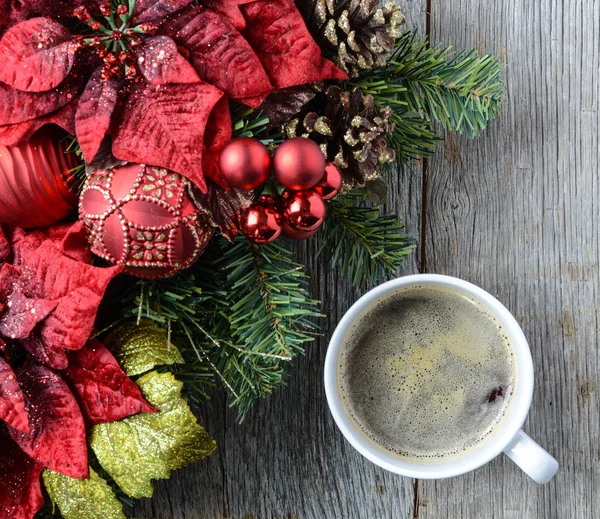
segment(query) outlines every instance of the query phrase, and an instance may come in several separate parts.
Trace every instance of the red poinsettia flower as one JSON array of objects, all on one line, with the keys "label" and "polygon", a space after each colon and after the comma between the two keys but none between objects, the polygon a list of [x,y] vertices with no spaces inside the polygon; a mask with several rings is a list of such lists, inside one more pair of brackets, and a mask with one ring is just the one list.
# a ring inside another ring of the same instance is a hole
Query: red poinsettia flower
[{"label": "red poinsettia flower", "polygon": [[45,467],[75,478],[89,477],[85,426],[118,420],[136,413],[155,411],[144,400],[137,385],[126,376],[111,353],[96,340],[89,340],[97,310],[108,283],[119,272],[119,268],[101,269],[89,265],[90,255],[80,223],[70,228],[64,225],[29,233],[19,229],[0,230],[0,519],[31,519],[43,504],[39,476]]},{"label": "red poinsettia flower", "polygon": [[0,27],[4,27],[0,50],[0,142],[8,146],[28,137],[42,125],[54,122],[76,135],[88,162],[94,158],[106,134],[112,136],[112,152],[118,159],[161,166],[182,174],[206,192],[205,176],[227,188],[215,165],[218,153],[231,137],[231,122],[227,100],[232,98],[255,108],[274,90],[330,78],[345,79],[347,75],[321,56],[319,47],[311,37],[293,0],[19,0],[0,0]]}]

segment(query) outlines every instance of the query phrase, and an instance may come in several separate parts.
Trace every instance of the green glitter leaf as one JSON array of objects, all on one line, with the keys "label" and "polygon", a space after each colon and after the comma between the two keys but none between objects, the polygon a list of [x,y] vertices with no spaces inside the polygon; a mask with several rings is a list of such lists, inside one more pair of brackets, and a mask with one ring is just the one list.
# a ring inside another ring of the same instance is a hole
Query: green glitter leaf
[{"label": "green glitter leaf", "polygon": [[90,479],[75,479],[46,469],[43,473],[43,480],[47,491],[54,505],[58,506],[64,519],[126,519],[120,502],[109,485],[90,468]]},{"label": "green glitter leaf", "polygon": [[138,325],[132,321],[118,327],[108,338],[105,343],[117,358],[128,376],[135,376],[149,371],[159,365],[170,365],[184,362],[180,352],[173,344],[169,343],[165,330],[147,319],[142,319]]},{"label": "green glitter leaf", "polygon": [[90,444],[100,463],[125,493],[135,498],[151,497],[153,493],[152,479],[169,479],[171,471],[203,459],[214,451],[216,443],[199,424],[181,394],[182,384],[169,373],[161,374],[153,371],[143,376],[137,381],[146,400],[160,411],[156,413],[145,413],[127,418],[118,422],[98,425],[93,428]]}]

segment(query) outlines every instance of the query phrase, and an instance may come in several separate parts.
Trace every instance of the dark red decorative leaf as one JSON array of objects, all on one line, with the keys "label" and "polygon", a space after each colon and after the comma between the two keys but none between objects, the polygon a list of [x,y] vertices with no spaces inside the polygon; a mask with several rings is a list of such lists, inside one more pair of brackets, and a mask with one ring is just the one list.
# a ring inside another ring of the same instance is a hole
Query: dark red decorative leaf
[{"label": "dark red decorative leaf", "polygon": [[43,299],[38,299],[28,298],[17,290],[15,290],[7,297],[6,302],[7,309],[0,317],[0,334],[13,339],[23,339],[28,337],[35,326],[49,315],[57,307],[57,301],[51,301]]},{"label": "dark red decorative leaf", "polygon": [[77,102],[72,102],[57,111],[39,118],[19,123],[4,126],[0,126],[0,144],[7,146],[13,146],[32,137],[34,133],[47,124],[54,124],[62,128],[70,134],[75,134],[75,117],[77,106]]},{"label": "dark red decorative leaf", "polygon": [[59,85],[68,75],[73,65],[75,56],[75,47],[71,33],[59,23],[47,18],[34,18],[15,25],[7,30],[0,41],[0,81],[20,90],[31,92],[42,92],[50,90]]},{"label": "dark red decorative leaf", "polygon": [[161,27],[161,31],[173,38],[177,44],[189,51],[189,60],[202,79],[225,92],[229,97],[239,99],[264,96],[272,91],[272,86],[258,58],[248,43],[226,18],[210,11],[195,7],[188,9],[167,21]]},{"label": "dark red decorative leaf", "polygon": [[205,146],[205,152],[203,158],[203,166],[205,176],[222,187],[229,187],[227,183],[222,176],[218,164],[220,153],[227,143],[231,140],[232,132],[232,125],[228,99],[223,97],[215,107],[210,116],[206,127],[204,144]]},{"label": "dark red decorative leaf", "polygon": [[10,249],[10,245],[3,228],[0,223],[0,263],[8,260],[11,251]]},{"label": "dark red decorative leaf", "polygon": [[145,401],[138,386],[127,377],[110,351],[97,340],[91,340],[80,350],[69,353],[69,366],[64,375],[76,395],[87,423],[93,425],[120,420],[129,416],[144,412],[155,412],[156,410]]},{"label": "dark red decorative leaf", "polygon": [[239,30],[243,30],[246,24],[239,7],[244,4],[253,2],[256,0],[201,0],[201,5],[221,14],[230,20],[234,27]]},{"label": "dark red decorative leaf", "polygon": [[145,22],[153,22],[155,23],[163,21],[165,17],[189,5],[194,0],[137,0],[135,4],[134,15],[131,22],[135,25]]},{"label": "dark red decorative leaf", "polygon": [[134,92],[125,106],[122,117],[114,127],[113,153],[118,158],[126,161],[150,164],[167,168],[182,174],[202,190],[207,190],[202,167],[205,129],[210,113],[224,93],[203,82],[188,85],[169,84],[153,89],[143,87]]},{"label": "dark red decorative leaf", "polygon": [[24,92],[0,82],[0,121],[4,125],[13,124],[32,120],[52,113],[76,99],[83,89],[84,83],[71,75],[65,81],[55,88],[46,92],[37,93],[33,92]]},{"label": "dark red decorative leaf", "polygon": [[329,79],[347,79],[347,75],[328,60],[322,57],[320,49],[311,36],[293,0],[257,0],[241,7],[247,23],[244,35],[258,56],[274,87],[278,89]]},{"label": "dark red decorative leaf", "polygon": [[140,70],[148,82],[153,86],[157,86],[169,83],[195,83],[200,81],[200,78],[190,63],[183,58],[177,49],[177,46],[173,40],[167,36],[157,36],[152,38],[148,38],[145,43],[136,53],[138,58],[137,62]]},{"label": "dark red decorative leaf", "polygon": [[198,192],[194,195],[201,209],[210,217],[212,225],[220,229],[221,233],[231,241],[234,239],[238,232],[237,217],[239,210],[252,204],[254,198],[252,191],[248,191],[233,189],[224,189],[214,184],[210,184],[207,194]]},{"label": "dark red decorative leaf", "polygon": [[59,370],[67,369],[68,364],[68,359],[65,350],[59,345],[53,343],[47,344],[37,335],[36,335],[20,340],[20,343],[37,361],[54,369]]},{"label": "dark red decorative leaf", "polygon": [[32,519],[44,504],[44,499],[41,491],[40,476],[44,466],[25,455],[4,429],[4,427],[0,426],[0,451],[2,460],[0,464],[0,519]]},{"label": "dark red decorative leaf", "polygon": [[15,429],[25,433],[29,433],[28,415],[25,409],[25,403],[22,391],[19,386],[15,375],[11,367],[1,355],[0,357],[0,419],[4,421]]},{"label": "dark red decorative leaf", "polygon": [[101,77],[102,69],[98,68],[88,82],[80,98],[75,119],[75,126],[78,142],[88,163],[92,161],[96,155],[103,139],[110,126],[111,118],[116,104],[119,84],[117,80],[113,78],[103,81]]},{"label": "dark red decorative leaf", "polygon": [[84,421],[77,402],[67,385],[54,371],[32,360],[28,360],[17,374],[18,381],[26,400],[29,417],[30,432],[26,434],[9,427],[9,433],[25,453],[35,460],[52,470],[74,478],[85,478],[89,477],[86,435]]}]

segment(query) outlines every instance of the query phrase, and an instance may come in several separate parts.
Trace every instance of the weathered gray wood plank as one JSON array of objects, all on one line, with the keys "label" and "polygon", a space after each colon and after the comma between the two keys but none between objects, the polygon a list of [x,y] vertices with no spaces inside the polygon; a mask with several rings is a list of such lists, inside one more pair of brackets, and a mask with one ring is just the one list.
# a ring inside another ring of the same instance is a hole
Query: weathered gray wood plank
[{"label": "weathered gray wood plank", "polygon": [[501,458],[467,476],[439,482],[419,482],[419,519],[557,519],[600,518],[599,418],[600,412],[597,393],[600,290],[599,262],[600,186],[598,175],[600,160],[598,136],[600,87],[599,59],[600,7],[598,1],[588,0],[522,2],[518,0],[453,0],[432,0],[432,42],[451,43],[457,48],[474,45],[482,52],[491,52],[506,61],[507,95],[502,117],[492,124],[490,133],[474,142],[449,138],[431,164],[427,243],[427,261],[431,271],[464,277],[497,295],[517,317],[532,345],[536,376],[534,403],[525,430],[557,457],[562,468],[556,478],[546,487],[537,487],[509,461]]},{"label": "weathered gray wood plank", "polygon": [[[387,473],[366,461],[347,444],[333,422],[327,407],[322,379],[322,372],[328,340],[341,316],[365,290],[355,290],[347,280],[340,279],[339,272],[314,259],[315,244],[309,242],[300,246],[298,258],[312,275],[311,293],[323,302],[322,337],[307,346],[306,356],[296,361],[290,368],[291,377],[287,386],[256,406],[243,425],[236,425],[234,413],[227,410],[222,395],[216,391],[214,400],[199,410],[199,419],[218,442],[218,450],[205,461],[174,473],[170,481],[158,482],[154,499],[138,502],[131,517],[154,519],[391,519],[411,517],[414,498],[413,481]],[[390,180],[389,209],[406,218],[407,231],[419,237],[421,212],[421,164],[416,164],[412,171]],[[425,25],[425,2],[420,0],[401,0],[409,25],[423,33]],[[405,262],[402,273],[415,273],[418,269],[418,253]]]}]

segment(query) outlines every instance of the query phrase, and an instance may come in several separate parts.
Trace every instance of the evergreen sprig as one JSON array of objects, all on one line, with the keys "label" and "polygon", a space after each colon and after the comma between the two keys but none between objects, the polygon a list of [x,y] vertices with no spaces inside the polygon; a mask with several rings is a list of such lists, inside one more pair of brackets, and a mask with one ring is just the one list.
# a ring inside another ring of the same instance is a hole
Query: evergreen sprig
[{"label": "evergreen sprig", "polygon": [[[489,120],[499,113],[502,98],[501,63],[491,55],[479,57],[475,50],[454,54],[451,47],[429,47],[429,39],[421,39],[411,32],[406,32],[396,41],[395,49],[385,66],[373,69],[363,74],[352,83],[371,94],[379,104],[391,106],[400,119],[412,118],[438,122],[445,128],[474,137],[487,127]],[[402,143],[401,136],[397,134],[396,139]]]},{"label": "evergreen sprig", "polygon": [[292,261],[292,253],[278,244],[255,245],[240,237],[232,244],[220,237],[192,269],[165,280],[141,281],[123,298],[129,317],[152,319],[166,328],[173,343],[179,347],[187,364],[168,368],[184,383],[187,395],[197,401],[206,396],[205,389],[207,384],[220,383],[229,394],[229,405],[238,408],[238,420],[243,420],[255,400],[269,394],[284,381],[286,364],[303,351],[302,344],[313,339],[311,334],[317,326],[310,319],[320,315],[317,308],[318,302],[310,298],[306,289],[307,279],[302,266]]},{"label": "evergreen sprig", "polygon": [[329,202],[327,217],[318,235],[319,243],[318,256],[327,255],[333,264],[341,267],[343,276],[349,276],[356,287],[364,282],[373,284],[382,279],[396,275],[403,258],[410,253],[414,247],[414,238],[404,233],[404,223],[396,216],[390,213],[382,214],[383,204],[366,204],[367,195],[360,191],[352,191]]}]

